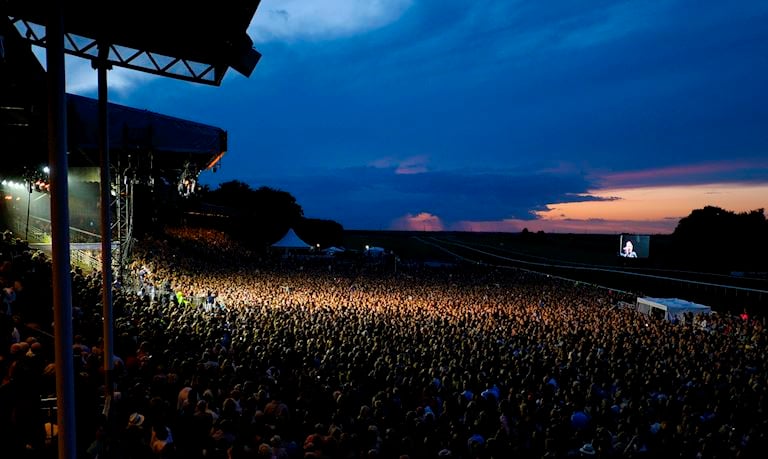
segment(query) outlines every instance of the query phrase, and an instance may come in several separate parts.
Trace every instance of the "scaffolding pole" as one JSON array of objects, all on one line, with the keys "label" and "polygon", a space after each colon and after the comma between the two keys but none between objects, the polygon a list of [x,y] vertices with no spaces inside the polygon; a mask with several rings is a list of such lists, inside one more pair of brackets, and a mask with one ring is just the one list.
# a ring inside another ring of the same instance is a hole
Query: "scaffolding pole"
[{"label": "scaffolding pole", "polygon": [[50,2],[48,13],[46,57],[47,67],[48,125],[48,149],[50,173],[51,206],[52,262],[55,350],[58,441],[58,459],[76,459],[76,438],[74,384],[74,365],[72,355],[73,338],[72,323],[72,296],[70,275],[68,181],[67,132],[64,47],[63,2]]},{"label": "scaffolding pole", "polygon": [[[108,90],[107,73],[110,65],[104,60],[100,59],[94,62],[98,76],[98,132],[100,159],[100,200],[101,222],[101,243],[102,297],[103,331],[105,383],[105,403],[104,414],[109,417],[112,397],[114,392],[113,381],[113,330],[112,285],[111,222],[110,216],[111,208],[111,190],[108,119]],[[106,55],[109,50],[109,45],[99,44],[99,55]]]}]

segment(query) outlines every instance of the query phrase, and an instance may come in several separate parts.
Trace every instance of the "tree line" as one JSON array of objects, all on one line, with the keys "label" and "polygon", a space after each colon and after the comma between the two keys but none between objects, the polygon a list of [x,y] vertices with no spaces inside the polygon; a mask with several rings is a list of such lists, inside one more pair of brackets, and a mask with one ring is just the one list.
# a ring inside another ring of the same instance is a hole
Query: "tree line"
[{"label": "tree line", "polygon": [[673,233],[673,247],[675,255],[689,266],[701,267],[713,270],[722,270],[726,268],[734,270],[768,272],[768,222],[763,208],[739,213],[712,206],[693,210],[689,215],[680,220]]},{"label": "tree line", "polygon": [[[343,244],[344,227],[337,221],[304,217],[304,210],[290,192],[264,186],[254,188],[238,179],[221,183],[215,190],[204,185],[192,198],[183,201],[182,205],[173,204],[163,212],[166,217],[179,218],[186,224],[201,225],[220,229],[254,248],[265,247],[277,241],[292,227],[305,242],[324,247]],[[671,236],[670,254],[678,266],[716,271],[738,270],[768,272],[768,222],[763,208],[744,212],[735,212],[712,206],[694,210],[680,220]],[[525,229],[521,233],[524,237],[541,239],[546,236],[542,232],[532,233]]]},{"label": "tree line", "polygon": [[305,241],[313,245],[319,244],[323,247],[343,244],[343,227],[337,221],[304,217],[304,210],[292,194],[286,191],[264,186],[255,189],[241,181],[235,180],[222,183],[214,191],[204,185],[195,196],[186,203],[183,218],[186,223],[199,224],[219,229],[256,249],[265,247],[277,241],[291,228]]}]

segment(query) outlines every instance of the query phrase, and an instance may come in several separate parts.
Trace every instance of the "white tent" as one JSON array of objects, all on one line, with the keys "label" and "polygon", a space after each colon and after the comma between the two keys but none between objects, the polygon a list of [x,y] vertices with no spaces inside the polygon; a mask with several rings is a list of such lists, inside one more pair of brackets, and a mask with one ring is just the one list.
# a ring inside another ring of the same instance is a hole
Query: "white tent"
[{"label": "white tent", "polygon": [[385,249],[381,247],[373,246],[367,246],[366,249],[366,254],[370,256],[376,257],[383,256],[385,252]]},{"label": "white tent", "polygon": [[637,306],[638,310],[647,314],[652,314],[654,310],[664,314],[664,318],[668,320],[682,321],[684,313],[691,313],[695,315],[700,314],[708,314],[712,312],[711,307],[681,299],[673,298],[667,298],[637,297]]},{"label": "white tent", "polygon": [[289,249],[307,249],[312,248],[312,246],[303,241],[295,232],[291,227],[287,232],[282,238],[270,247]]},{"label": "white tent", "polygon": [[329,255],[334,255],[338,253],[342,253],[345,252],[345,249],[340,247],[332,246],[323,250],[323,252]]}]

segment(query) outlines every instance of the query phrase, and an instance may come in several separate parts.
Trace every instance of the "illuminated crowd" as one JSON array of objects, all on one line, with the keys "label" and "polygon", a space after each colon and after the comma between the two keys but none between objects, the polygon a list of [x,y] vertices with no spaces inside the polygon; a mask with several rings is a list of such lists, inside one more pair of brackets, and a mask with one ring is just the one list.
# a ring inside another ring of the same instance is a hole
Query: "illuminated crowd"
[{"label": "illuminated crowd", "polygon": [[[762,318],[714,314],[673,323],[648,317],[629,306],[635,298],[597,287],[525,272],[472,266],[431,269],[415,267],[395,273],[364,264],[327,267],[256,260],[223,234],[207,230],[175,230],[163,238],[147,239],[137,246],[130,278],[114,292],[116,391],[110,420],[99,416],[103,386],[99,275],[73,271],[74,316],[78,438],[84,457],[267,458],[420,458],[665,457],[706,458],[758,457],[767,445],[768,424],[766,332]],[[10,241],[3,241],[2,285],[14,293],[3,329],[0,442],[23,455],[46,450],[45,410],[35,404],[55,394],[52,342],[34,331],[47,328],[44,314],[35,314],[27,292],[43,280],[47,260]]]}]

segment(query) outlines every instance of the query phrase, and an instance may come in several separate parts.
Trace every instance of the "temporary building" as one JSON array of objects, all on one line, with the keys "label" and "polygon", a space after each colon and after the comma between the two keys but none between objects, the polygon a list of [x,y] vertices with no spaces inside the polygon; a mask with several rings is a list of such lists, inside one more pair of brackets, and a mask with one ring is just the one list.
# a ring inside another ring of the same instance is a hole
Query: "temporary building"
[{"label": "temporary building", "polygon": [[271,247],[277,248],[290,249],[308,249],[312,248],[312,246],[303,241],[295,232],[291,227],[287,232],[280,240],[274,243]]},{"label": "temporary building", "polygon": [[371,246],[366,248],[366,254],[369,256],[376,257],[383,256],[385,253],[385,249],[381,247],[373,246]]},{"label": "temporary building", "polygon": [[711,307],[681,299],[675,298],[667,298],[637,297],[637,309],[641,312],[652,315],[657,314],[662,314],[665,319],[672,321],[682,321],[685,313],[698,314],[709,314],[712,312]]}]

